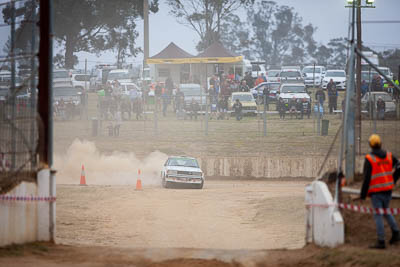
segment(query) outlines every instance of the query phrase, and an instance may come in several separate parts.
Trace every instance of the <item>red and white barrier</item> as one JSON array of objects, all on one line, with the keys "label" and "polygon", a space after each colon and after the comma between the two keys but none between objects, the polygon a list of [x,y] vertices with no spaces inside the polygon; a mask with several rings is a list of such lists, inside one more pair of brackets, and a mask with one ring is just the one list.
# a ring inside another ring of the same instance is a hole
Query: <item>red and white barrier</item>
[{"label": "red and white barrier", "polygon": [[396,215],[400,214],[400,208],[389,208],[385,209],[381,208],[377,208],[361,206],[350,204],[342,203],[338,203],[340,204],[334,204],[330,205],[324,204],[306,204],[306,208],[313,207],[328,208],[334,206],[338,207],[342,209],[345,209],[366,214],[370,214],[391,215]]},{"label": "red and white barrier", "polygon": [[13,201],[32,202],[37,202],[41,201],[46,202],[54,202],[56,201],[56,197],[49,197],[31,196],[24,196],[6,195],[0,195],[0,201]]}]

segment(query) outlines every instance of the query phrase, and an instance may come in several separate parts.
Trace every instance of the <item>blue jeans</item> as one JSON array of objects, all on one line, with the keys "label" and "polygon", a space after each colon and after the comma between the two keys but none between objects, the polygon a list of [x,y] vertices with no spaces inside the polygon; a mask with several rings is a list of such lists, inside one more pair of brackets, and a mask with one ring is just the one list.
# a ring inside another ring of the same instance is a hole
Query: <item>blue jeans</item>
[{"label": "blue jeans", "polygon": [[[374,219],[376,224],[376,228],[378,237],[378,240],[385,240],[385,236],[383,218],[381,217],[385,217],[392,231],[399,231],[399,229],[393,215],[386,215],[374,214]],[[371,195],[372,206],[375,208],[385,208],[383,209],[389,208],[389,204],[392,198],[391,193],[376,193]]]}]

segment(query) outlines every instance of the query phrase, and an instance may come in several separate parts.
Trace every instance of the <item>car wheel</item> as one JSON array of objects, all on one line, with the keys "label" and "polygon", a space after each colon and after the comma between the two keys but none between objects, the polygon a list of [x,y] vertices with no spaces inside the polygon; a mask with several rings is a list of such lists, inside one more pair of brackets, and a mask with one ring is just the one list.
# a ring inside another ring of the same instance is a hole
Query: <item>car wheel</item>
[{"label": "car wheel", "polygon": [[168,182],[164,179],[166,178],[164,176],[162,179],[162,187],[165,188],[169,188]]},{"label": "car wheel", "polygon": [[204,184],[204,181],[202,181],[201,184],[197,184],[195,185],[195,189],[202,189]]}]

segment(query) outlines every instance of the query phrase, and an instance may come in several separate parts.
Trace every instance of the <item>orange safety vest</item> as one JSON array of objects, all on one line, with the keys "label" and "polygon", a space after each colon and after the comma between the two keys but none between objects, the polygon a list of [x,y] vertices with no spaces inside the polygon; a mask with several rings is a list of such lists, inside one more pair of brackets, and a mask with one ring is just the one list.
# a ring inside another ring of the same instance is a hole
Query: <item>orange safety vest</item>
[{"label": "orange safety vest", "polygon": [[392,154],[389,152],[387,152],[387,156],[383,159],[370,154],[366,155],[366,158],[370,163],[372,167],[371,176],[369,187],[368,194],[373,193],[392,190],[394,186],[394,182],[392,168],[393,170],[392,161]]}]

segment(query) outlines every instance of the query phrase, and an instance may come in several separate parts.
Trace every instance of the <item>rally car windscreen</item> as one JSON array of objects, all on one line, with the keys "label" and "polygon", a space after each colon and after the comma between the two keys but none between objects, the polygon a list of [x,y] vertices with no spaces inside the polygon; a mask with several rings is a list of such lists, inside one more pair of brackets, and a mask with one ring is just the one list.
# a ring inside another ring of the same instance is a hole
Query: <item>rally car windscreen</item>
[{"label": "rally car windscreen", "polygon": [[179,158],[172,158],[168,160],[167,165],[168,166],[177,166],[190,167],[199,168],[199,166],[197,160],[193,159]]}]

